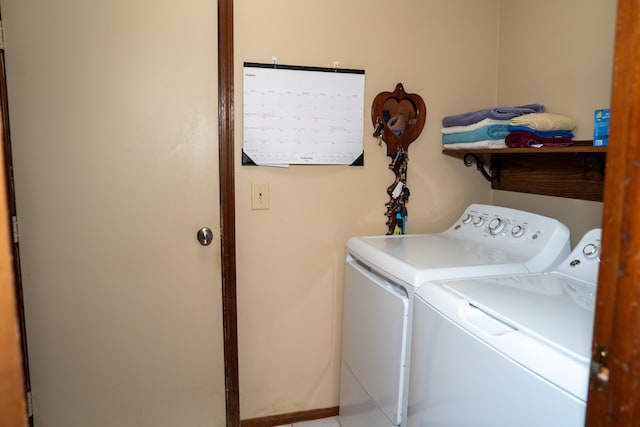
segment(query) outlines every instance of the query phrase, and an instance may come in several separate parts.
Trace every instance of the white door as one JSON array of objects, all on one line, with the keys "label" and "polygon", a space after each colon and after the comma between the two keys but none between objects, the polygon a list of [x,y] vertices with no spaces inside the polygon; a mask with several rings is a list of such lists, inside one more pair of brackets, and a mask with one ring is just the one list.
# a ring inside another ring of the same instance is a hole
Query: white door
[{"label": "white door", "polygon": [[[6,47],[7,74],[26,317],[35,425],[49,427],[120,426],[221,426],[225,424],[221,290],[220,277],[217,138],[217,3],[207,0],[172,1],[166,0],[0,0]],[[196,239],[196,231],[206,225],[215,231],[213,244],[203,247]]]}]

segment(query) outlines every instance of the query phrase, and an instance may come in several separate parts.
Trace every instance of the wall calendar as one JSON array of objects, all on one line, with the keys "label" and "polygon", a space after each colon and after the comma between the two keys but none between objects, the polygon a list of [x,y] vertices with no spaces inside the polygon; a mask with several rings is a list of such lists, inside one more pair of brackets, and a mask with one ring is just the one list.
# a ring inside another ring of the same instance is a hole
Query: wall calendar
[{"label": "wall calendar", "polygon": [[334,165],[338,164],[363,165],[364,100],[365,78],[364,70],[279,65],[271,64],[243,63],[243,165],[265,165],[284,166],[294,164],[313,164]]}]

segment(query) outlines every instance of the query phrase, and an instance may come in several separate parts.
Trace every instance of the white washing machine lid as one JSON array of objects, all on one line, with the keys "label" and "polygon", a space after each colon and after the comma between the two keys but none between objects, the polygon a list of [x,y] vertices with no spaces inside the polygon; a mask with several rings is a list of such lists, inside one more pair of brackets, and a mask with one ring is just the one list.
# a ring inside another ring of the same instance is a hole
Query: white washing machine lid
[{"label": "white washing machine lid", "polygon": [[491,316],[496,318],[545,342],[580,359],[586,360],[590,359],[594,311],[595,285],[552,273],[532,274],[494,277],[482,279],[448,281],[442,285]]},{"label": "white washing machine lid", "polygon": [[357,259],[391,279],[398,279],[408,285],[416,287],[429,280],[529,272],[525,264],[528,258],[517,253],[494,247],[489,247],[480,243],[451,237],[444,233],[414,235],[354,237],[347,242],[347,251]]},{"label": "white washing machine lid", "polygon": [[[530,274],[444,281],[422,287],[418,294],[461,326],[517,362],[559,387],[582,400],[586,400],[594,314],[593,303],[595,296],[595,285],[556,273]],[[450,297],[440,298],[438,293],[448,293]]]}]

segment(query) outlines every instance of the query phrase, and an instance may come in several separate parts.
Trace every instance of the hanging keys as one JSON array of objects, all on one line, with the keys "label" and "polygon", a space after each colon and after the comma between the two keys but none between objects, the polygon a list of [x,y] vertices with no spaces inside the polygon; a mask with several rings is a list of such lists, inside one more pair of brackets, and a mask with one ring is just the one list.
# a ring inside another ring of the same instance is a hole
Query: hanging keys
[{"label": "hanging keys", "polygon": [[402,191],[402,199],[405,203],[406,202],[409,200],[410,194],[409,188],[405,184]]},{"label": "hanging keys", "polygon": [[389,165],[389,169],[393,170],[399,162],[401,162],[403,157],[403,152],[401,148],[398,148],[397,152],[392,161]]},{"label": "hanging keys", "polygon": [[402,206],[400,210],[400,215],[402,219],[402,225],[401,230],[402,228],[402,234],[405,234],[406,232],[406,226],[408,215],[407,209],[405,205],[403,203]]},{"label": "hanging keys", "polygon": [[384,123],[380,121],[380,119],[377,120],[379,120],[378,124],[373,134],[374,137],[378,139],[378,146],[381,146],[382,140],[383,142],[383,137]]},{"label": "hanging keys", "polygon": [[394,199],[398,198],[400,195],[404,193],[404,183],[400,181],[397,184],[392,192],[391,197]]}]

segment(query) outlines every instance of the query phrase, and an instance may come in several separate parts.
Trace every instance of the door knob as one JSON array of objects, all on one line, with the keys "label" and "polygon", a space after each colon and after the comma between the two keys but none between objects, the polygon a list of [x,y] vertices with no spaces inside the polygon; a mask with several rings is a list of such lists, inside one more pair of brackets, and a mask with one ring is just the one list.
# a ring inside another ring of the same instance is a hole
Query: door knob
[{"label": "door knob", "polygon": [[201,245],[205,246],[209,245],[212,241],[213,237],[213,233],[211,229],[207,227],[203,227],[197,231],[197,239],[200,243]]}]

